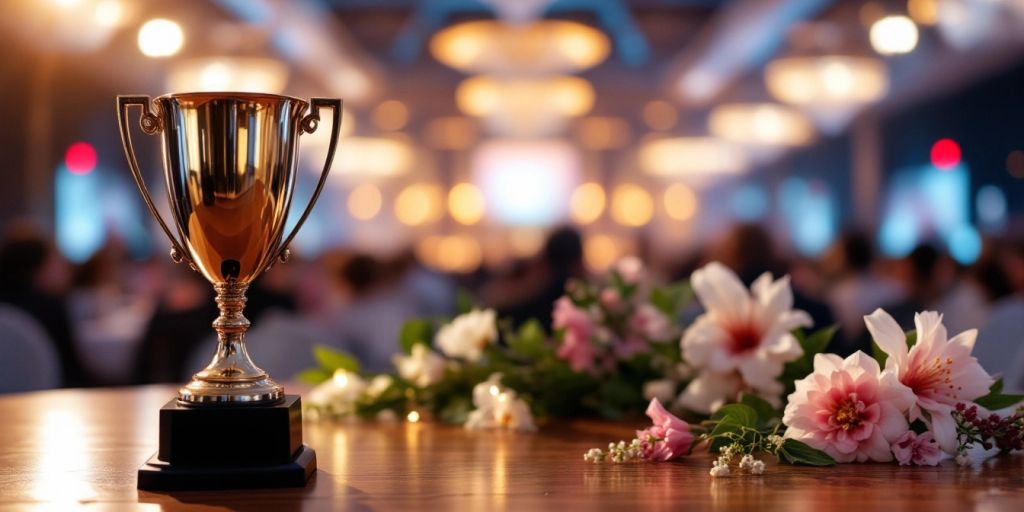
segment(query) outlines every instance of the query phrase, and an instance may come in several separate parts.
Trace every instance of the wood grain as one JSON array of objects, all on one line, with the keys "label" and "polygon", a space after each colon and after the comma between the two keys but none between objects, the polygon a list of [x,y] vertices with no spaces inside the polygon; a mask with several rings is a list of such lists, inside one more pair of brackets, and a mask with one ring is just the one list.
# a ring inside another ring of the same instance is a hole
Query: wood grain
[{"label": "wood grain", "polygon": [[585,449],[632,435],[631,426],[591,422],[548,425],[539,433],[475,432],[427,424],[383,424],[348,422],[314,422],[306,424],[305,441],[317,450],[320,471],[305,489],[157,494],[135,490],[135,470],[157,449],[157,410],[174,391],[166,386],[109,390],[65,390],[0,397],[0,510],[180,510],[266,510],[283,511],[336,510],[577,510],[596,509],[822,511],[830,510],[943,511],[949,510],[1024,511],[1024,456],[999,457],[969,469],[957,468],[950,460],[935,468],[901,468],[893,464],[854,464],[825,469],[773,465],[762,477],[739,476],[716,479],[709,478],[710,456],[701,453],[681,463],[612,465],[586,463],[581,459]]}]

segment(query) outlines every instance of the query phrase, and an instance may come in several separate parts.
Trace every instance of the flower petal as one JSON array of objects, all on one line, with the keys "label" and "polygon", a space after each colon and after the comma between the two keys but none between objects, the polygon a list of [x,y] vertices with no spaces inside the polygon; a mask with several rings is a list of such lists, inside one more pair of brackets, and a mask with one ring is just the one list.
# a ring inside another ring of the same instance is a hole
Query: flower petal
[{"label": "flower petal", "polygon": [[[871,314],[864,317],[865,323],[875,342],[889,357],[896,366],[905,367],[908,354],[905,332],[887,312],[880,308]],[[890,366],[887,361],[887,368]]]}]

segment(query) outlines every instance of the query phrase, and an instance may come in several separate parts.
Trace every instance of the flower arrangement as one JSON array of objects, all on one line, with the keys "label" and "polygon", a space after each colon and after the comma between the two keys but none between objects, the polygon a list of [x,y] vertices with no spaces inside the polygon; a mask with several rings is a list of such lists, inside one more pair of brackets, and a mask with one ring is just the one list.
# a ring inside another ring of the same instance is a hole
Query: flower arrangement
[{"label": "flower arrangement", "polygon": [[[772,456],[782,463],[822,466],[859,461],[897,462],[901,465],[935,465],[946,456],[969,464],[968,450],[1024,450],[1024,407],[1006,417],[990,412],[1019,404],[1024,396],[1003,394],[1002,383],[986,373],[971,354],[977,335],[973,329],[949,338],[938,312],[918,313],[913,331],[904,332],[883,309],[864,317],[875,346],[872,354],[858,352],[844,359],[825,351],[836,327],[804,332],[812,324],[808,313],[795,309],[788,279],[762,275],[748,289],[731,270],[715,262],[695,271],[689,282],[656,287],[637,259],[625,259],[615,266],[604,280],[570,282],[566,294],[554,303],[551,334],[536,320],[514,328],[500,321],[494,311],[468,308],[451,321],[414,319],[401,328],[394,375],[363,376],[353,358],[321,346],[314,352],[321,367],[303,373],[302,378],[317,385],[307,397],[313,414],[335,417],[434,419],[475,429],[537,430],[537,419],[594,414],[617,419],[645,408],[652,424],[630,439],[587,451],[583,457],[590,462],[664,462],[686,457],[699,447],[717,454],[709,473],[716,478],[736,474],[761,475],[768,466],[760,457]],[[704,310],[689,326],[680,325],[681,311],[695,296]]]}]

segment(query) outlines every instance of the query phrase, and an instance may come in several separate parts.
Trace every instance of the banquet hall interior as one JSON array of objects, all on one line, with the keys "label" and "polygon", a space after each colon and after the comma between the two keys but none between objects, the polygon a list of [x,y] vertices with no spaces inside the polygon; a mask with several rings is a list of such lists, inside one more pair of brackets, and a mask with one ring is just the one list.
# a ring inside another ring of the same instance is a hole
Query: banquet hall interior
[{"label": "banquet hall interior", "polygon": [[[636,256],[659,283],[681,280],[709,261],[721,261],[749,284],[764,272],[790,276],[796,303],[820,325],[840,326],[828,349],[843,356],[871,346],[861,317],[882,306],[909,330],[917,310],[939,310],[950,333],[980,328],[974,353],[989,372],[1004,376],[1007,391],[1024,389],[1024,201],[1024,66],[1024,1],[1005,0],[9,0],[0,9],[0,113],[0,174],[0,325],[26,325],[22,341],[0,341],[0,392],[184,382],[207,362],[216,340],[209,324],[218,314],[206,279],[168,258],[169,243],[137,190],[117,130],[116,95],[237,90],[345,100],[334,165],[317,204],[291,245],[292,258],[261,276],[248,291],[249,349],[260,365],[284,382],[316,364],[312,347],[320,344],[351,354],[371,373],[391,370],[399,328],[410,317],[450,317],[468,300],[515,324],[534,317],[550,327],[553,305],[571,278],[603,275],[622,258]],[[312,194],[331,140],[329,129],[301,138],[290,227]],[[170,218],[159,142],[132,126],[139,162],[158,211]],[[13,353],[25,345],[42,359],[29,368]]]}]

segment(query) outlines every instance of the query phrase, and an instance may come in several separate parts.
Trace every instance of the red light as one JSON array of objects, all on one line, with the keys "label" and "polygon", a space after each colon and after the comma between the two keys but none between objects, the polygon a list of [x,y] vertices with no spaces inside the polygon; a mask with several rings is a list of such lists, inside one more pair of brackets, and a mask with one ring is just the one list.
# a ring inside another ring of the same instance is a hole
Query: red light
[{"label": "red light", "polygon": [[83,175],[90,173],[95,169],[97,162],[97,154],[93,146],[85,142],[75,142],[69,146],[65,154],[65,164],[67,168],[72,174]]},{"label": "red light", "polygon": [[961,160],[961,149],[958,143],[951,139],[945,138],[935,142],[931,149],[930,158],[933,165],[940,170],[948,170],[960,164]]}]

